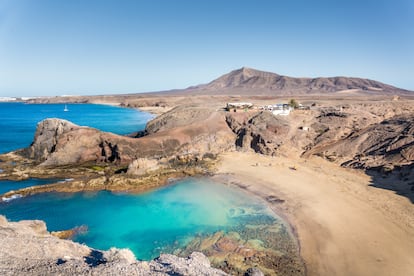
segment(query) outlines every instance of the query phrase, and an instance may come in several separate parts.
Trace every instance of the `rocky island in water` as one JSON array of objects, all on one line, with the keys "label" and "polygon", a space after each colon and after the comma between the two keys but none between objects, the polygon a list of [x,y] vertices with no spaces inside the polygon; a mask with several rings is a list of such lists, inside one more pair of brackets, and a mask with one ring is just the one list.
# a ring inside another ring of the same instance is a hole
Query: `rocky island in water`
[{"label": "rocky island in water", "polygon": [[[171,254],[164,254],[151,261],[138,261],[129,249],[97,250],[66,239],[80,229],[65,229],[51,234],[42,220],[11,222],[0,216],[0,273],[6,275],[55,274],[192,275],[262,275],[409,275],[414,265],[414,169],[414,93],[374,81],[355,78],[341,78],[297,79],[243,67],[206,84],[172,92],[106,96],[40,98],[28,101],[32,103],[109,103],[159,114],[147,123],[145,130],[124,136],[76,125],[66,120],[50,118],[39,122],[32,144],[26,148],[0,155],[0,179],[21,180],[32,178],[71,179],[70,181],[33,186],[5,193],[1,196],[3,200],[52,192],[72,193],[90,191],[103,191],[137,193],[147,192],[166,185],[177,179],[202,176],[242,190],[253,197],[259,197],[279,216],[287,222],[283,229],[272,224],[215,232],[211,235],[196,237],[183,248],[178,248]],[[278,108],[286,108],[287,114],[277,115]]]}]

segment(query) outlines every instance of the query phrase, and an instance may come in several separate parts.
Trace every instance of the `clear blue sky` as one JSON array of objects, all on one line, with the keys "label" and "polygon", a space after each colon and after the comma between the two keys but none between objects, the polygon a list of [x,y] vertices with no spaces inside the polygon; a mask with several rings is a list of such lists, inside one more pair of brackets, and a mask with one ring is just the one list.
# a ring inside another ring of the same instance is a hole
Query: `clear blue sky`
[{"label": "clear blue sky", "polygon": [[140,1],[112,0],[0,0],[0,96],[18,96],[84,94],[131,93],[181,88],[207,82],[227,72],[245,66],[286,75],[311,77],[324,76],[353,76],[373,79],[404,88],[414,90],[414,0],[301,0],[238,0],[154,0]]}]

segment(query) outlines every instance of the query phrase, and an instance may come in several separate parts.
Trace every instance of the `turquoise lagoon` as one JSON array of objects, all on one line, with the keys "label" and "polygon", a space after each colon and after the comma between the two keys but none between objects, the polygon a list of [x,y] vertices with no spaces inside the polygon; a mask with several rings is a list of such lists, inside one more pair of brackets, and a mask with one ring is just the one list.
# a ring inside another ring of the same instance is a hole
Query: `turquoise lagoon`
[{"label": "turquoise lagoon", "polygon": [[[75,240],[95,248],[104,250],[114,247],[131,249],[139,259],[149,260],[157,256],[162,252],[170,252],[183,247],[195,237],[206,236],[218,231],[236,231],[246,225],[263,224],[270,225],[281,222],[262,201],[247,195],[241,190],[204,179],[190,178],[144,194],[130,194],[112,193],[107,191],[82,193],[46,193],[15,199],[0,203],[0,213],[13,221],[25,219],[40,219],[46,222],[49,231],[66,230],[81,226],[87,226],[88,231],[76,236]],[[144,129],[146,123],[153,115],[135,110],[103,105],[81,104],[68,104],[69,112],[63,112],[64,104],[42,104],[0,103],[0,153],[29,146],[31,142],[38,122],[46,118],[55,117],[69,120],[77,124],[89,126],[119,134],[125,134]],[[56,180],[44,180],[30,179],[23,182],[5,181],[0,182],[0,193],[20,187],[45,184]]]},{"label": "turquoise lagoon", "polygon": [[25,219],[40,219],[46,221],[49,231],[69,229],[79,226],[87,226],[88,231],[75,237],[76,241],[86,244],[94,248],[105,250],[114,247],[131,249],[139,259],[149,260],[157,256],[161,253],[171,253],[176,249],[184,247],[193,237],[211,234],[217,231],[233,231],[248,224],[273,224],[278,220],[267,206],[260,200],[247,195],[241,190],[204,179],[191,178],[183,180],[157,190],[142,194],[118,194],[105,191],[90,193],[47,193],[14,200],[0,204],[0,214],[6,215],[8,219],[15,221]]}]

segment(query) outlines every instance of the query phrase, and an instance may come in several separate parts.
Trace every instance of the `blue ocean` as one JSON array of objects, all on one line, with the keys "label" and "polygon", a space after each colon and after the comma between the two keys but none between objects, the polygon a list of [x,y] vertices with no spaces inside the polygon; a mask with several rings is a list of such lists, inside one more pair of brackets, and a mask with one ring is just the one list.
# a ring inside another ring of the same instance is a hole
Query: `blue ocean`
[{"label": "blue ocean", "polygon": [[[213,182],[207,179],[190,178],[181,180],[160,189],[142,194],[113,193],[108,191],[71,193],[47,193],[15,199],[0,203],[0,213],[13,221],[25,219],[40,219],[46,222],[49,231],[66,230],[80,227],[87,230],[75,236],[74,240],[98,249],[106,250],[112,247],[123,248],[130,248],[139,259],[149,260],[163,253],[171,253],[184,246],[195,236],[212,234],[216,231],[234,231],[246,225],[258,222],[273,223],[278,220],[264,203],[247,195],[241,190]],[[64,105],[31,105],[16,103],[0,104],[1,123],[2,131],[0,135],[0,153],[28,146],[32,140],[37,122],[45,118],[54,117],[67,119],[75,123],[121,134],[125,134],[144,129],[146,122],[153,116],[134,110],[102,105],[80,104],[68,105],[69,112],[63,112]],[[0,193],[33,185],[39,185],[59,181],[55,179],[51,180],[31,179],[19,182],[0,180]]]},{"label": "blue ocean", "polygon": [[68,111],[64,112],[65,104],[35,104],[13,103],[0,103],[0,154],[29,146],[32,141],[36,129],[37,123],[46,118],[56,118],[65,119],[82,126],[87,126],[122,135],[132,133],[145,128],[146,122],[154,116],[150,114],[131,109],[105,105],[87,104],[67,104]]}]

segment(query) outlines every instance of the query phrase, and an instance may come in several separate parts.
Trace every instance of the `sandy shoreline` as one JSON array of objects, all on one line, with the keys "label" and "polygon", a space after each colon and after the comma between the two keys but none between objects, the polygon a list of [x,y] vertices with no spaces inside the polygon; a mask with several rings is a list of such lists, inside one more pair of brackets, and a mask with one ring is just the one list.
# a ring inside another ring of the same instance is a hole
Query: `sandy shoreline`
[{"label": "sandy shoreline", "polygon": [[290,223],[299,239],[301,254],[306,264],[308,275],[411,275],[414,271],[414,205],[406,198],[397,195],[390,191],[370,187],[370,177],[359,171],[342,168],[318,158],[306,159],[263,156],[251,153],[240,153],[234,152],[223,154],[216,178],[222,180],[227,178],[227,183],[243,187],[247,191],[265,199],[273,209]]}]

